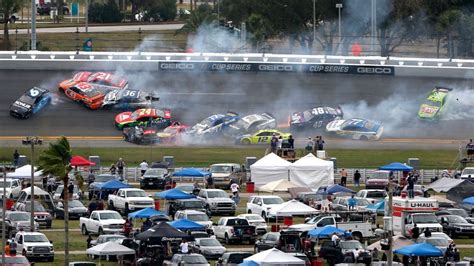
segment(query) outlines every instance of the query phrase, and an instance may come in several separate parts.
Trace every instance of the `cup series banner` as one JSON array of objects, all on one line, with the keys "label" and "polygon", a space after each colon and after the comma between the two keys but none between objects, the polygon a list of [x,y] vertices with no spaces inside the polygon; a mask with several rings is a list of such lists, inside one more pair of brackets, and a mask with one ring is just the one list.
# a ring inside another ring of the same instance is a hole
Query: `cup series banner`
[{"label": "cup series banner", "polygon": [[159,70],[164,71],[168,70],[173,71],[199,71],[222,72],[271,72],[304,73],[323,73],[346,74],[375,75],[394,75],[394,66],[355,65],[325,64],[296,64],[254,63],[228,63],[206,62],[197,62],[167,61],[165,62],[159,62]]}]

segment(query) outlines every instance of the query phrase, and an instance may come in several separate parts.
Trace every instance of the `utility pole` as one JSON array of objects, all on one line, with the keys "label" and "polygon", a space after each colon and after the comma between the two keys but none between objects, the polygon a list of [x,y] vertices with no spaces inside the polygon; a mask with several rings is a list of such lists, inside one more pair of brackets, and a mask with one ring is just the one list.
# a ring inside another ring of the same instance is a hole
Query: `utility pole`
[{"label": "utility pole", "polygon": [[85,13],[85,32],[88,33],[88,12],[89,4],[89,0],[86,0]]},{"label": "utility pole", "polygon": [[316,30],[316,0],[313,0],[313,41],[315,40]]},{"label": "utility pole", "polygon": [[36,10],[37,12],[35,0],[31,0],[31,10],[32,8],[31,15],[31,50],[35,50],[37,49],[36,44]]},{"label": "utility pole", "polygon": [[387,239],[387,243],[389,247],[388,253],[387,256],[387,266],[392,266],[393,260],[393,249],[392,245],[393,241],[393,205],[392,207],[393,201],[393,194],[395,187],[394,183],[390,178],[388,186],[388,212],[384,218],[384,220],[386,223]]},{"label": "utility pole", "polygon": [[31,185],[30,200],[31,204],[30,223],[30,228],[31,232],[35,232],[34,207],[34,186],[35,188],[34,179],[34,175],[35,171],[34,166],[34,149],[36,145],[42,145],[42,140],[37,137],[26,137],[22,142],[23,145],[29,145],[31,148]]},{"label": "utility pole", "polygon": [[373,54],[375,51],[375,46],[377,34],[377,28],[376,30],[377,24],[376,0],[371,0],[371,50]]},{"label": "utility pole", "polygon": [[341,27],[341,10],[343,6],[343,4],[342,3],[338,3],[337,2],[336,7],[338,10],[338,29],[339,41],[339,45],[340,45],[342,40]]},{"label": "utility pole", "polygon": [[[6,234],[5,218],[6,210],[6,198],[7,200],[6,193],[6,171],[4,171],[3,176],[3,191],[2,202],[3,206],[2,207],[2,249],[3,251],[5,250],[6,238],[5,234]],[[6,262],[5,253],[6,252],[2,252],[2,265],[6,265]]]}]

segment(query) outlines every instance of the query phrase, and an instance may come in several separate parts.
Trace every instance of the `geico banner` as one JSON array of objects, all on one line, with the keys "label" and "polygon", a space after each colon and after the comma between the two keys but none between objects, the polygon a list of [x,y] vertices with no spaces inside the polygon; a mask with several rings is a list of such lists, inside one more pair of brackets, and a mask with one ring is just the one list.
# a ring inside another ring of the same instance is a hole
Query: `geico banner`
[{"label": "geico banner", "polygon": [[342,65],[320,64],[295,64],[287,63],[283,64],[263,63],[230,63],[208,62],[173,62],[168,61],[159,63],[159,70],[197,71],[231,72],[292,72],[315,73],[326,73],[349,74],[380,75],[394,75],[394,67],[390,66],[357,65]]}]

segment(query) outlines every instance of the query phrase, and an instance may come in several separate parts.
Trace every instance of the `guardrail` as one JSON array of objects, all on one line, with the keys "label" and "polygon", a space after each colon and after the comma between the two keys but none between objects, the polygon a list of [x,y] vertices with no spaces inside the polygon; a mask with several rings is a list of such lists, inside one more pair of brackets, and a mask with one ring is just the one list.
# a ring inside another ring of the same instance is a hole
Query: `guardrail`
[{"label": "guardrail", "polygon": [[[276,54],[258,54],[254,53],[242,54],[214,53],[166,53],[134,52],[52,52],[30,51],[0,51],[0,69],[51,70],[77,70],[83,68],[94,70],[115,70],[118,66],[132,70],[145,69],[149,71],[175,70],[182,71],[197,70],[231,72],[257,71],[266,72],[301,72],[326,73],[371,74],[406,76],[428,76],[468,78],[474,76],[474,60],[454,59],[415,58],[367,56],[363,57],[345,56]],[[354,71],[350,67],[357,67]],[[393,73],[388,69],[394,69]]]}]

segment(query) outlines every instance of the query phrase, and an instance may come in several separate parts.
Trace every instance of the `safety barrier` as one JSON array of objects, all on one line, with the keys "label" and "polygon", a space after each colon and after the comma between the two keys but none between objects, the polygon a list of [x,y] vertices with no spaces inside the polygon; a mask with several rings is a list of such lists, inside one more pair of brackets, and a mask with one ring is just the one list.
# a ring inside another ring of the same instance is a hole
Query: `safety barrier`
[{"label": "safety barrier", "polygon": [[41,70],[77,70],[81,69],[96,70],[115,70],[118,66],[126,70],[169,71],[197,71],[244,72],[256,71],[261,72],[296,72],[384,75],[409,76],[423,76],[455,78],[467,78],[474,77],[474,60],[390,57],[368,56],[364,57],[342,56],[308,55],[276,54],[255,54],[197,53],[169,53],[131,52],[51,52],[29,51],[1,51],[0,56],[0,69]]}]

